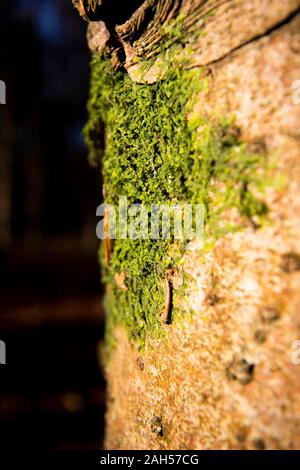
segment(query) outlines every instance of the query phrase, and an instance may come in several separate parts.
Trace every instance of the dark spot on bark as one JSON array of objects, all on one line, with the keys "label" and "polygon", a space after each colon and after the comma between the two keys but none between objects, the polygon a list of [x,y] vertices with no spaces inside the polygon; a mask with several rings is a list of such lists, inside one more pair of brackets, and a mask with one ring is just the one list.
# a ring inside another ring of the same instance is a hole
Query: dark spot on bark
[{"label": "dark spot on bark", "polygon": [[202,400],[203,402],[207,402],[208,400],[208,395],[207,394],[203,394],[202,396]]},{"label": "dark spot on bark", "polygon": [[163,429],[162,418],[159,416],[154,416],[151,422],[151,432],[156,434],[161,437],[163,437]]},{"label": "dark spot on bark", "polygon": [[212,292],[213,293],[209,293],[206,298],[206,301],[208,305],[212,306],[216,304],[220,301],[220,299],[217,294]]},{"label": "dark spot on bark", "polygon": [[261,329],[258,330],[257,329],[254,335],[254,339],[259,343],[263,343],[266,339],[266,331]]},{"label": "dark spot on bark", "polygon": [[137,358],[136,362],[137,366],[140,370],[144,370],[144,362],[140,356],[139,358]]},{"label": "dark spot on bark", "polygon": [[111,404],[114,404],[115,402],[115,397],[109,394],[107,396],[107,402]]},{"label": "dark spot on bark", "polygon": [[264,154],[268,151],[267,150],[266,144],[263,138],[257,138],[249,143],[248,148],[251,153],[258,154]]},{"label": "dark spot on bark", "polygon": [[235,126],[231,126],[229,127],[225,127],[221,130],[220,135],[222,143],[225,146],[230,145],[228,146],[232,145],[233,141],[235,141],[241,137],[241,130],[239,127]]},{"label": "dark spot on bark", "polygon": [[291,253],[287,253],[282,256],[280,266],[283,271],[287,273],[290,273],[295,272],[300,270],[300,255],[296,253],[290,252]]},{"label": "dark spot on bark", "polygon": [[265,450],[266,448],[264,440],[260,438],[257,438],[253,440],[253,445],[256,450]]},{"label": "dark spot on bark", "polygon": [[237,432],[236,437],[237,441],[240,443],[244,443],[246,439],[246,433],[242,430],[241,430]]},{"label": "dark spot on bark", "polygon": [[266,323],[272,323],[280,318],[280,314],[277,308],[272,306],[265,306],[260,309],[260,315],[262,320]]},{"label": "dark spot on bark", "polygon": [[250,383],[253,377],[254,369],[254,364],[249,363],[244,359],[240,359],[236,358],[231,361],[226,370],[226,375],[229,380],[234,380],[244,385]]}]

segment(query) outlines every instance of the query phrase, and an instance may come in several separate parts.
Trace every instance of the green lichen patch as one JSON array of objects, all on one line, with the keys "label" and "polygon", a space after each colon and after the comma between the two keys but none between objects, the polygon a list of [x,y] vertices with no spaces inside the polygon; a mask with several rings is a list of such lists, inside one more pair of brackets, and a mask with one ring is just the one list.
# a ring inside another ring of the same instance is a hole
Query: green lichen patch
[{"label": "green lichen patch", "polygon": [[[185,71],[172,67],[163,81],[150,85],[133,83],[126,73],[113,71],[109,62],[95,55],[92,61],[92,75],[89,105],[89,120],[85,130],[85,138],[90,151],[90,158],[101,162],[104,183],[105,203],[118,205],[120,196],[126,197],[129,204],[154,204],[187,203],[204,205],[206,238],[211,240],[223,235],[226,231],[240,229],[246,220],[254,220],[257,225],[268,209],[255,195],[261,189],[266,162],[265,157],[248,150],[232,120],[214,117],[209,119],[192,113],[193,105],[198,95],[207,85],[200,69]],[[107,285],[107,328],[109,341],[113,340],[112,331],[117,324],[122,325],[127,329],[129,336],[143,346],[147,335],[160,336],[164,330],[160,317],[165,301],[164,281],[167,270],[180,270],[180,259],[186,241],[179,243],[173,239],[171,233],[171,239],[142,240],[118,239],[114,241],[108,266],[102,263],[104,280]],[[230,209],[239,213],[239,222],[227,223],[225,215]],[[122,272],[123,289],[118,284],[117,279]],[[99,257],[103,258],[103,246]]]}]

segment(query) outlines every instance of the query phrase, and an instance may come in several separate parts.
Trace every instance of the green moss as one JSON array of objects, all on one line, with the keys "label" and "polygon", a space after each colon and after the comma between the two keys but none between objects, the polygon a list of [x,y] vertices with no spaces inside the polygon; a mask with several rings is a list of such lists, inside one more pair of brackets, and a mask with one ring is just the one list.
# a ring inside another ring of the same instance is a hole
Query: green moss
[{"label": "green moss", "polygon": [[[89,105],[89,120],[85,130],[85,138],[90,151],[90,158],[101,162],[104,182],[105,203],[118,205],[120,196],[126,196],[129,204],[142,203],[146,205],[185,202],[205,205],[205,232],[208,240],[214,239],[228,231],[240,229],[245,219],[259,218],[265,215],[267,208],[253,194],[262,184],[265,157],[248,151],[231,119],[201,117],[191,112],[198,93],[208,85],[199,70],[183,71],[172,67],[164,81],[150,85],[133,83],[126,73],[112,71],[109,62],[95,55],[92,61],[92,75]],[[108,339],[112,340],[112,332],[116,324],[124,325],[130,337],[142,346],[148,334],[159,336],[163,330],[159,314],[164,308],[164,282],[166,270],[173,268],[180,269],[180,257],[186,241],[180,244],[172,240],[123,240],[117,239],[114,244],[109,265],[102,263],[104,280],[108,287],[106,301],[108,317],[107,322]],[[232,207],[240,214],[241,225],[229,226],[221,216]],[[126,274],[125,282],[127,290],[121,289],[116,285],[115,276],[121,272]],[[103,132],[105,126],[105,152],[103,148]]]}]

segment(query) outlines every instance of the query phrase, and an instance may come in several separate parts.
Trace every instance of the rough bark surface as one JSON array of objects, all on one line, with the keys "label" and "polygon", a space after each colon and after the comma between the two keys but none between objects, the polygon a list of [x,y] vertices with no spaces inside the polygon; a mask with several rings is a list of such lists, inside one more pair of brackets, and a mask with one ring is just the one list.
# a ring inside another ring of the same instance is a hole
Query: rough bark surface
[{"label": "rough bark surface", "polygon": [[[284,176],[287,184],[270,188],[265,196],[272,222],[260,229],[250,224],[241,232],[224,236],[206,255],[189,252],[184,255],[184,269],[192,276],[183,301],[187,311],[191,309],[197,313],[177,324],[165,325],[167,340],[149,340],[142,354],[129,340],[121,327],[116,331],[117,345],[107,366],[108,399],[106,447],[117,449],[300,449],[300,367],[291,362],[292,342],[300,338],[299,308],[300,304],[300,105],[292,85],[300,78],[300,4],[298,0],[209,1],[194,0],[172,1],[146,0],[127,22],[116,27],[116,43],[108,46],[110,33],[103,22],[90,23],[89,36],[91,48],[103,51],[106,46],[115,64],[123,64],[134,80],[133,68],[140,67],[138,60],[155,56],[161,37],[160,26],[184,12],[184,29],[191,36],[201,24],[205,32],[195,39],[187,67],[204,66],[208,79],[208,89],[200,93],[194,111],[204,116],[216,112],[225,115],[235,115],[244,140],[278,155],[272,174]],[[145,81],[153,82],[159,78],[153,70]]]}]

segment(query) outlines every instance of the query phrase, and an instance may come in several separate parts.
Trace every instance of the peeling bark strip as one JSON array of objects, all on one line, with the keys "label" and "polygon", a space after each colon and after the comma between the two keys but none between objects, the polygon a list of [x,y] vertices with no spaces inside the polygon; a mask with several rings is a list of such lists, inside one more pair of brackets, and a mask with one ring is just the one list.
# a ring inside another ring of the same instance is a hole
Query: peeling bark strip
[{"label": "peeling bark strip", "polygon": [[[91,49],[110,57],[114,67],[124,66],[132,80],[141,80],[136,72],[146,61],[159,59],[172,50],[178,55],[188,52],[180,65],[188,68],[202,67],[206,85],[198,89],[192,112],[184,118],[214,121],[217,115],[229,120],[234,116],[234,125],[217,134],[218,144],[226,148],[241,139],[244,144],[232,147],[238,157],[232,169],[242,164],[242,150],[245,146],[256,154],[267,152],[273,185],[256,189],[269,211],[265,223],[258,224],[251,204],[247,207],[246,218],[241,220],[235,204],[230,204],[230,196],[222,221],[229,224],[239,218],[241,231],[226,233],[204,252],[194,251],[185,252],[179,264],[183,274],[163,268],[160,280],[161,293],[155,313],[162,314],[160,326],[167,337],[148,336],[144,349],[132,344],[123,326],[114,327],[115,347],[106,368],[109,392],[107,418],[106,447],[115,449],[300,449],[300,368],[292,361],[293,345],[300,337],[300,106],[294,98],[295,86],[300,79],[300,0],[202,0],[147,0],[143,2],[127,2],[119,17],[115,2],[80,2],[76,3],[83,17],[90,20],[88,36]],[[113,81],[104,83],[105,88],[119,86],[118,93],[122,93],[124,85],[130,95],[131,113],[138,109],[130,91],[136,90],[152,105],[150,94],[158,95],[166,85],[152,67],[144,82],[158,83],[135,86],[123,70],[120,86]],[[121,266],[108,287],[117,286],[113,294],[126,299],[125,311],[128,316],[132,299],[130,271]],[[137,123],[124,146],[132,157],[147,117],[144,112],[143,119]],[[204,195],[212,200],[212,212],[218,208],[217,190],[226,191],[227,179],[213,176],[214,186]],[[208,127],[199,126],[195,146],[199,141],[200,151],[197,166],[201,182],[205,176],[202,165],[205,153],[201,144]],[[247,163],[240,195],[244,197],[250,178],[260,178],[262,170]],[[142,317],[137,317],[138,326],[150,317],[144,295],[153,296],[153,289],[145,293],[144,283],[140,289]],[[153,127],[153,142],[159,136],[162,141],[168,137]],[[172,150],[178,134],[173,130],[170,137]],[[168,95],[172,104],[177,90],[172,88]],[[179,77],[199,70],[180,70]],[[96,79],[100,80],[104,69],[97,70]],[[113,249],[111,265],[117,260]],[[186,143],[180,157],[184,159]],[[95,65],[102,63],[97,55]],[[184,91],[180,81],[180,95]],[[234,179],[231,171],[228,179]]]},{"label": "peeling bark strip", "polygon": [[[153,0],[121,2],[112,2],[108,0],[72,0],[80,13],[86,20],[91,21],[88,34],[90,47],[100,53],[106,52],[111,56],[113,64],[117,67],[124,65],[128,69],[141,60],[147,60],[156,56],[161,52],[162,44],[167,43],[168,47],[176,43],[191,40],[189,46],[194,55],[194,60],[189,64],[195,66],[207,65],[223,58],[234,50],[266,34],[287,20],[300,9],[300,0],[158,0]],[[176,20],[178,21],[176,34],[172,33]]]}]

